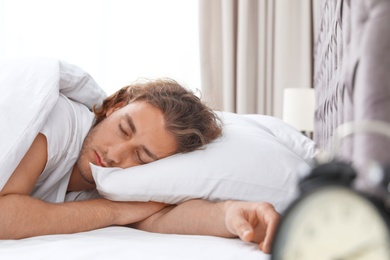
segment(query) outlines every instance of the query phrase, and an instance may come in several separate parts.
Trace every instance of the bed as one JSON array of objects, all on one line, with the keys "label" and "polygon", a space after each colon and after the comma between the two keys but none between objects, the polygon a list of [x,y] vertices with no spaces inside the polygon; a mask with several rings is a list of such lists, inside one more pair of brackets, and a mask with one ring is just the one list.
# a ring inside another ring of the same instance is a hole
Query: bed
[{"label": "bed", "polygon": [[[282,212],[297,195],[296,185],[300,167],[308,167],[316,152],[315,143],[295,129],[279,119],[263,115],[240,115],[232,113],[215,111],[223,122],[223,135],[203,149],[185,154],[177,154],[149,164],[124,169],[118,168],[107,168],[91,165],[98,192],[91,193],[116,201],[156,201],[171,204],[179,204],[190,199],[199,198],[214,201],[228,200],[265,201],[273,204],[277,211]],[[88,73],[79,67],[61,60],[46,58],[31,58],[10,60],[0,62],[0,107],[0,121],[5,123],[1,129],[0,146],[0,188],[2,188],[42,127],[60,96],[72,102],[81,103],[90,108],[96,103],[100,103],[106,96],[100,87]],[[18,240],[0,240],[0,259],[69,259],[83,259],[87,258],[100,259],[130,259],[269,259],[270,255],[262,253],[254,243],[245,243],[237,238],[231,239],[208,236],[165,234],[150,233],[125,227],[114,226],[82,233],[41,236]],[[66,194],[65,201],[86,199],[92,194],[88,192],[72,192]]]},{"label": "bed", "polygon": [[[228,123],[225,138],[191,156],[178,155],[149,168],[145,167],[129,173],[114,169],[94,168],[94,176],[98,181],[99,192],[105,197],[116,200],[136,200],[140,201],[155,200],[170,203],[179,203],[195,196],[213,200],[229,199],[266,200],[272,202],[281,213],[296,197],[296,184],[299,179],[298,166],[308,166],[316,151],[313,143],[282,122],[265,116],[249,115],[238,118],[223,112],[222,116]],[[338,1],[326,0],[321,2],[320,28],[315,47],[314,85],[316,93],[316,103],[314,139],[320,150],[331,151],[330,143],[338,126],[353,120],[378,120],[390,123],[390,76],[388,72],[390,61],[390,39],[389,26],[390,2],[385,0]],[[243,242],[237,239],[190,235],[158,234],[122,227],[109,227],[70,235],[52,235],[16,240],[0,240],[0,259],[199,259],[270,259],[270,255],[262,253],[255,244]],[[45,92],[40,88],[28,98],[46,98],[39,108],[32,106],[27,110],[31,116],[44,109],[34,120],[24,120],[23,129],[2,128],[0,154],[1,170],[10,174],[20,157],[15,150],[15,143],[26,150],[60,92],[89,106],[91,92],[85,72],[79,73],[77,68],[62,63],[62,68],[69,73],[62,73],[58,61],[40,60],[54,70],[47,69],[32,73],[29,69],[38,67],[27,62],[26,73],[20,70],[20,65],[3,64],[0,80],[11,82],[5,75],[4,71],[17,67],[19,71],[11,80],[19,79],[19,86],[51,82],[54,87]],[[361,166],[368,161],[390,162],[390,138],[362,134],[344,139],[338,155]],[[219,172],[212,185],[204,180],[210,172],[195,178],[196,172],[190,171],[171,188],[159,189],[161,182],[172,185],[172,179],[177,179],[180,168],[173,170],[168,166],[175,162],[182,161],[195,167],[201,159],[208,171],[212,164],[208,151],[223,155],[223,163],[214,167],[225,167],[226,171]],[[230,136],[246,136],[248,129],[259,142],[266,140],[263,150],[256,151],[258,156],[268,156],[268,164],[244,161],[240,164],[229,164],[233,159],[226,159],[224,152],[241,149],[243,143],[256,149],[259,145],[251,139],[242,139],[231,145]],[[21,98],[20,103],[9,102],[9,97],[2,95],[0,99],[1,110],[15,109],[21,116],[25,110],[18,110],[20,104],[31,105]],[[129,183],[138,182],[132,191],[139,189],[144,192],[133,193],[113,188],[125,179]],[[79,81],[88,87],[84,94],[75,96],[70,84],[80,88]],[[18,130],[22,136],[10,141],[7,134]],[[153,167],[171,170],[156,176]],[[97,101],[105,96],[99,90],[93,94]],[[0,114],[2,123],[13,121],[6,115]],[[269,172],[284,172],[284,174],[270,176]],[[27,83],[20,75],[31,76]],[[46,78],[45,82],[36,79],[38,75]],[[4,185],[6,178],[0,177],[0,185]],[[237,167],[240,174],[230,174]],[[84,80],[73,80],[75,75]],[[284,156],[283,162],[276,154]]]},{"label": "bed", "polygon": [[120,227],[109,227],[102,229],[70,235],[55,235],[38,237],[14,241],[9,240],[0,242],[0,258],[3,259],[168,259],[166,260],[182,259],[269,259],[269,255],[263,254],[255,245],[245,243],[235,239],[228,239],[205,236],[181,235],[173,235],[150,233],[128,228]]}]

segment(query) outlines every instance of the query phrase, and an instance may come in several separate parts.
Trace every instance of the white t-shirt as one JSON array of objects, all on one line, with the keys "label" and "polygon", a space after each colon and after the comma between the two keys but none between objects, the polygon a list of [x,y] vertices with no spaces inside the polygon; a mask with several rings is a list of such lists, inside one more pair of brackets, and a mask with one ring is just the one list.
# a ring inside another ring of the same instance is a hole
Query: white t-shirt
[{"label": "white t-shirt", "polygon": [[47,139],[48,159],[46,166],[33,189],[32,196],[49,202],[64,202],[71,171],[79,155],[83,141],[91,126],[94,118],[93,113],[85,106],[77,102],[70,100],[61,94],[57,102],[40,132],[45,135]]}]

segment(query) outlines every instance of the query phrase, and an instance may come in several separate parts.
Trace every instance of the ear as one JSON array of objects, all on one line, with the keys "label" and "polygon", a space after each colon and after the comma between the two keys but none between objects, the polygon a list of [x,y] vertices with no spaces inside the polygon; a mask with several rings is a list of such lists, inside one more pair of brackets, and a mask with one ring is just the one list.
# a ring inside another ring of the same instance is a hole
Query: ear
[{"label": "ear", "polygon": [[108,117],[110,115],[115,111],[125,106],[126,104],[126,102],[121,102],[117,103],[113,106],[108,109],[107,108],[106,117]]}]

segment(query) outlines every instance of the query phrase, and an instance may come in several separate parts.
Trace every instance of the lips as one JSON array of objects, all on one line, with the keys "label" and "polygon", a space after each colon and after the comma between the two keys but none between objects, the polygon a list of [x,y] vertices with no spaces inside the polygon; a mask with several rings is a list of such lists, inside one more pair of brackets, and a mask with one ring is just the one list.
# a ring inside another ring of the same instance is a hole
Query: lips
[{"label": "lips", "polygon": [[101,167],[105,167],[105,163],[103,162],[101,158],[97,152],[94,152],[95,161],[96,165],[100,166]]}]

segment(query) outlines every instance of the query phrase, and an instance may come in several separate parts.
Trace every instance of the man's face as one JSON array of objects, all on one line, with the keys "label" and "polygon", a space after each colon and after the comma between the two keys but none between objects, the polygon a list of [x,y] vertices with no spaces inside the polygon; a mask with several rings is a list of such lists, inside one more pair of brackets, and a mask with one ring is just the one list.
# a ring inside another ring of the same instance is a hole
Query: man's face
[{"label": "man's face", "polygon": [[148,103],[143,101],[139,101],[129,104],[121,108],[109,110],[104,120],[91,129],[84,141],[80,155],[77,164],[78,169],[84,177],[92,181],[92,175],[89,163],[104,167],[115,167],[126,168],[151,162],[171,155],[175,153],[177,149],[177,144],[173,134],[169,132],[165,129],[165,122],[162,112]]}]

